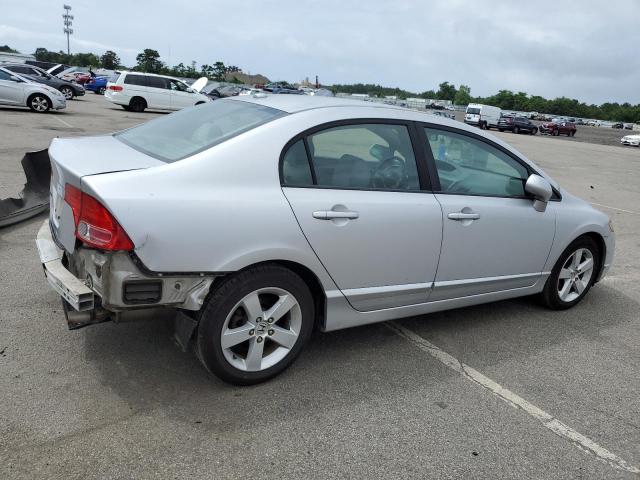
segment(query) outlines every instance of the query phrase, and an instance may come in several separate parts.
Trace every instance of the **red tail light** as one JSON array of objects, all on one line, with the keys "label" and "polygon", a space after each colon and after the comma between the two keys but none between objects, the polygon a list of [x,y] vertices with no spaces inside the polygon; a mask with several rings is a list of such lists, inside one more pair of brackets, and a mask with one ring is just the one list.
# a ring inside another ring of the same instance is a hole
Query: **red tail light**
[{"label": "red tail light", "polygon": [[69,184],[65,185],[65,202],[72,208],[75,226],[75,236],[88,246],[99,248],[105,250],[132,250],[135,246],[124,230],[110,212],[94,198]]},{"label": "red tail light", "polygon": [[123,89],[123,87],[118,85],[110,85],[108,88],[113,91],[122,91]]}]

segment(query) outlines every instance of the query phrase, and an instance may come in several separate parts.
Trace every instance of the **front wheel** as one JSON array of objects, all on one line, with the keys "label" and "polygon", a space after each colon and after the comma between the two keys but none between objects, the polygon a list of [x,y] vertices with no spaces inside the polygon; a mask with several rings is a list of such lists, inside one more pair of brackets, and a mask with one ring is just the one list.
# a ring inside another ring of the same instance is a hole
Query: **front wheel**
[{"label": "front wheel", "polygon": [[572,243],[562,254],[553,269],[546,283],[541,296],[542,301],[547,307],[558,310],[570,308],[577,304],[587,293],[595,281],[597,270],[600,260],[600,252],[594,241],[588,237],[581,237]]},{"label": "front wheel", "polygon": [[66,100],[72,100],[74,96],[74,93],[72,88],[67,86],[63,86],[60,88],[60,92],[62,93]]},{"label": "front wheel", "polygon": [[99,95],[103,95],[104,94],[106,89],[104,88],[106,87],[99,87],[96,91],[95,93]]},{"label": "front wheel", "polygon": [[49,111],[52,106],[50,100],[45,95],[41,94],[34,94],[28,98],[28,107],[33,111],[39,113],[45,113]]},{"label": "front wheel", "polygon": [[513,128],[515,129],[513,130],[514,134],[519,134],[520,132],[519,126],[518,128],[517,126]]},{"label": "front wheel", "polygon": [[227,382],[239,385],[249,385],[263,382],[285,370],[298,356],[309,339],[313,328],[314,318],[314,305],[312,296],[304,281],[295,273],[279,265],[274,264],[252,268],[234,275],[215,290],[201,312],[197,336],[197,354],[204,366],[212,373]]}]

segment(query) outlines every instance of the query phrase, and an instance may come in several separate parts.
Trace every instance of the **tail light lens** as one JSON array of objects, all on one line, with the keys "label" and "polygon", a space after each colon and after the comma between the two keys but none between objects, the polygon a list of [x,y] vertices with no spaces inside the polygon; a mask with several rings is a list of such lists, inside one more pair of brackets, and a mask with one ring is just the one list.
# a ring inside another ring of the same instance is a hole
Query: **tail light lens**
[{"label": "tail light lens", "polygon": [[132,250],[135,246],[124,230],[113,216],[99,201],[69,184],[65,185],[65,202],[72,208],[75,226],[75,236],[88,246],[108,250]]},{"label": "tail light lens", "polygon": [[113,91],[122,91],[123,89],[123,87],[118,85],[110,85],[108,88]]}]

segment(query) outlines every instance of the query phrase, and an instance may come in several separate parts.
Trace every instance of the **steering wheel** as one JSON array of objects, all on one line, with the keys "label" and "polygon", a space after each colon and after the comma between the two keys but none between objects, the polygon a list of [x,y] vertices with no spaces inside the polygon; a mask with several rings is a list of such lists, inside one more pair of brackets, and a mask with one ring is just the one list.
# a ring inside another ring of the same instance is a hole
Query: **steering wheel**
[{"label": "steering wheel", "polygon": [[408,177],[406,173],[406,167],[405,163],[401,158],[394,156],[381,162],[373,172],[371,181],[374,188],[401,189],[406,189],[408,182]]}]

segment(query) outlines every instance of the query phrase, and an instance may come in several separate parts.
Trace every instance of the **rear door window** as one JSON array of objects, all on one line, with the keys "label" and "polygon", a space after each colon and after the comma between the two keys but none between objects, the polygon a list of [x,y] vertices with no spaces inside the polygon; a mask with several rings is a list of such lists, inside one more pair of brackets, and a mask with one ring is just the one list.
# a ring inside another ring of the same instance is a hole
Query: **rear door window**
[{"label": "rear door window", "polygon": [[161,77],[157,77],[149,76],[148,78],[147,76],[148,82],[148,86],[154,88],[165,89],[169,89],[169,81],[167,78]]},{"label": "rear door window", "polygon": [[129,74],[127,74],[124,80],[124,84],[143,86],[147,86],[148,82],[147,81],[147,77],[143,75]]}]

